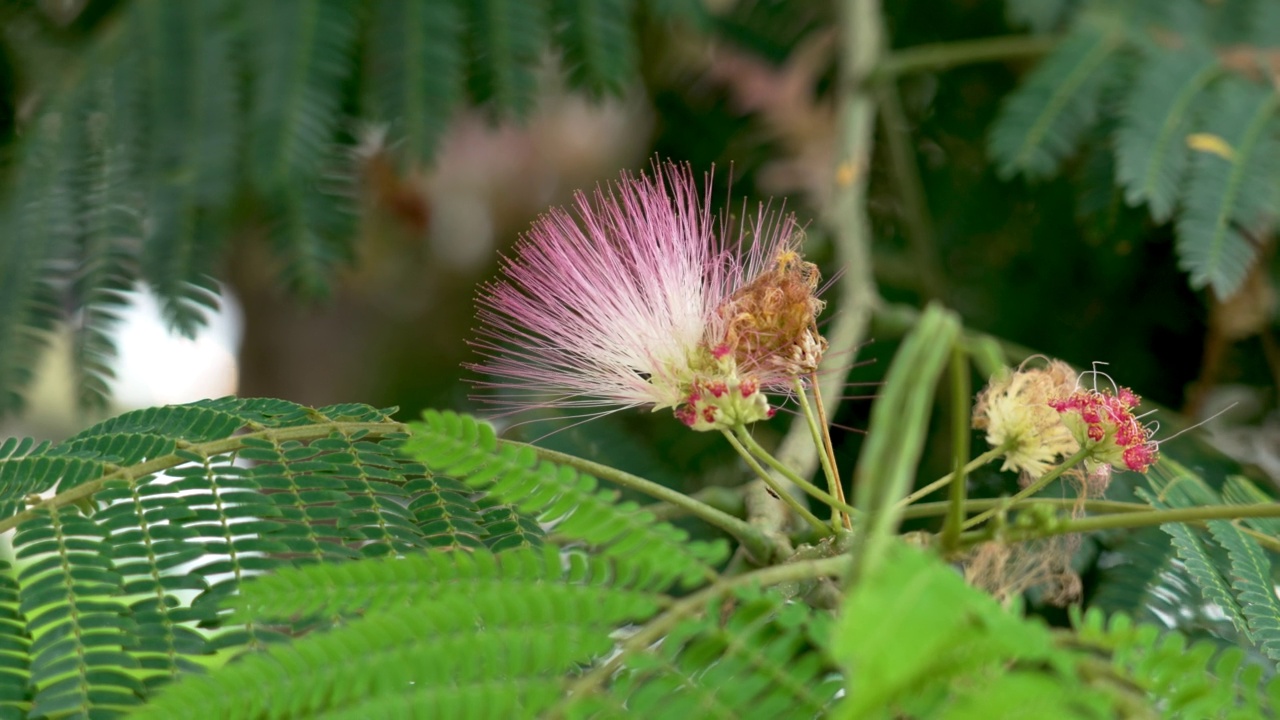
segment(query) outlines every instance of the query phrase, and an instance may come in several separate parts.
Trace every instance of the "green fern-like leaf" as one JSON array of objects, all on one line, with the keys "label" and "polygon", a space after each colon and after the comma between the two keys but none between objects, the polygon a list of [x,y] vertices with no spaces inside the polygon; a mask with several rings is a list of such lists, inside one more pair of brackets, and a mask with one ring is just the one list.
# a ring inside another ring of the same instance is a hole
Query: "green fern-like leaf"
[{"label": "green fern-like leaf", "polygon": [[532,109],[536,87],[535,66],[547,40],[546,17],[542,4],[523,0],[475,0],[465,4],[467,11],[467,34],[471,61],[468,76],[468,85],[471,96],[477,103],[489,104],[496,113],[509,113],[522,118]]},{"label": "green fern-like leaf", "polygon": [[[1189,645],[1182,635],[1150,624],[1136,624],[1127,616],[1119,613],[1108,618],[1098,611],[1093,610],[1081,616],[1073,615],[1076,643],[1110,653],[1112,665],[1162,709],[1161,716],[1175,720],[1195,720],[1201,718],[1229,718],[1243,720],[1270,716],[1269,711],[1276,707],[1263,691],[1263,668],[1255,663],[1246,663],[1244,653],[1236,647],[1222,650],[1208,641]],[[1270,683],[1273,693],[1280,685],[1273,679]]]},{"label": "green fern-like leaf", "polygon": [[[1096,592],[1089,598],[1088,606],[1110,614],[1122,613],[1151,622],[1159,621],[1152,611],[1172,594],[1174,607],[1189,605],[1195,601],[1193,581],[1176,576],[1183,575],[1177,562],[1174,548],[1168,535],[1159,528],[1145,528],[1125,536],[1121,543],[1106,546],[1103,552],[1108,561],[1107,567],[1101,569]],[[1184,596],[1181,591],[1185,588],[1188,593]],[[1170,588],[1170,580],[1175,580]]]},{"label": "green fern-like leaf", "polygon": [[387,0],[373,4],[372,33],[369,45],[369,72],[370,98],[374,117],[392,122],[402,143],[405,157],[420,162],[429,161],[454,109],[461,99],[463,90],[462,15],[460,6],[452,0],[425,3],[412,0]]},{"label": "green fern-like leaf", "polygon": [[629,560],[615,562],[545,546],[538,548],[521,548],[497,554],[481,551],[470,553],[415,553],[403,557],[338,564],[318,564],[265,576],[245,585],[240,594],[227,602],[239,619],[261,621],[307,615],[394,612],[408,605],[444,601],[452,594],[464,599],[475,593],[490,592],[499,586],[518,596],[543,583],[568,582],[574,587],[610,587],[624,597],[629,591],[641,600],[664,588],[649,584],[654,579]]},{"label": "green fern-like leaf", "polygon": [[570,717],[620,717],[631,717],[768,718],[819,717],[833,703],[842,685],[829,662],[811,643],[811,624],[821,624],[814,610],[804,605],[789,603],[780,594],[745,590],[714,603],[702,618],[681,623],[657,646],[644,653],[630,655],[626,669],[604,695],[583,697],[571,704]]},{"label": "green fern-like leaf", "polygon": [[1280,99],[1275,92],[1234,78],[1218,83],[1208,101],[1203,130],[1199,138],[1211,141],[1194,154],[1189,179],[1185,186],[1177,226],[1177,248],[1180,266],[1189,272],[1192,287],[1211,287],[1219,299],[1231,296],[1242,283],[1258,251],[1246,234],[1265,216],[1276,211],[1275,179],[1280,176],[1280,140],[1276,136],[1275,115]]},{"label": "green fern-like leaf", "polygon": [[147,213],[151,220],[144,250],[143,273],[159,295],[163,314],[173,327],[190,336],[204,323],[203,308],[216,308],[217,288],[208,271],[220,253],[225,232],[213,208],[226,202],[233,186],[238,128],[235,72],[231,63],[232,39],[227,16],[232,8],[228,0],[202,0],[186,3],[143,0],[130,5],[130,28],[137,37],[140,67],[146,79],[141,82],[146,154],[146,175],[153,183],[147,195]]},{"label": "green fern-like leaf", "polygon": [[0,567],[0,714],[6,717],[25,717],[30,706],[31,695],[30,687],[31,637],[26,627],[25,619],[20,610],[20,589],[11,566],[4,562]]},{"label": "green fern-like leaf", "polygon": [[468,417],[428,410],[422,422],[413,425],[413,437],[405,449],[426,464],[429,469],[460,478],[473,488],[484,490],[496,499],[516,505],[523,513],[537,514],[547,522],[555,522],[555,534],[586,541],[600,548],[607,557],[653,558],[652,567],[666,578],[677,578],[692,586],[715,576],[710,565],[725,558],[725,544],[689,542],[685,533],[668,524],[655,521],[650,513],[631,502],[617,503],[617,493],[597,491],[595,478],[539,460],[532,449],[499,444],[491,427]]},{"label": "green fern-like leaf", "polygon": [[121,579],[100,551],[107,539],[100,527],[75,513],[56,510],[38,515],[20,526],[14,540],[18,562],[19,610],[33,639],[30,646],[30,684],[33,690],[31,717],[90,715],[122,710],[139,702],[141,697],[140,666],[137,656],[129,650],[138,634],[121,597]]},{"label": "green fern-like leaf", "polygon": [[315,177],[338,125],[341,87],[351,73],[357,4],[355,0],[283,0],[272,3],[249,3],[250,59],[254,82],[250,123],[250,171],[256,185],[267,194],[287,187],[290,183]]},{"label": "green fern-like leaf", "polygon": [[282,279],[293,292],[304,298],[317,299],[326,297],[329,290],[329,280],[335,267],[351,259],[352,251],[345,233],[350,224],[346,198],[334,193],[328,193],[317,187],[299,186],[273,195],[274,213],[271,224],[272,247],[280,261]]},{"label": "green fern-like leaf", "polygon": [[[1222,493],[1223,498],[1226,502],[1234,504],[1251,504],[1275,502],[1275,498],[1262,490],[1243,476],[1229,476],[1224,485]],[[1280,519],[1272,518],[1246,518],[1241,521],[1247,526],[1273,537],[1280,537]]]},{"label": "green fern-like leaf", "polygon": [[17,164],[24,180],[9,195],[7,204],[0,208],[0,219],[7,230],[0,234],[0,414],[15,411],[24,406],[22,391],[30,382],[49,333],[61,315],[58,296],[48,269],[50,260],[66,252],[72,247],[73,226],[69,221],[74,215],[70,199],[69,158],[64,154],[75,146],[71,139],[77,129],[71,119],[58,112],[49,112],[37,122],[36,138],[25,147]]},{"label": "green fern-like leaf", "polygon": [[[0,702],[31,703],[41,712],[107,714],[149,696],[156,688],[212,664],[213,653],[268,647],[291,634],[329,625],[332,618],[274,618],[269,622],[228,618],[220,603],[237,595],[248,578],[307,564],[334,564],[374,556],[404,556],[422,548],[463,547],[483,553],[486,541],[506,547],[541,546],[542,529],[526,516],[488,499],[482,508],[465,485],[398,454],[403,427],[389,420],[389,412],[357,404],[313,409],[282,401],[225,398],[134,412],[103,422],[58,445],[12,440],[0,444],[0,521],[16,525],[17,571],[11,575],[20,599],[9,636],[0,631],[0,644],[31,648],[0,664],[0,682],[21,680],[22,693],[0,694]],[[624,587],[673,577],[665,569],[595,572]],[[586,578],[575,563],[563,573],[557,557],[555,577],[576,583]],[[27,510],[31,493],[55,490],[60,494]],[[4,581],[0,578],[0,608],[4,607]]]},{"label": "green fern-like leaf", "polygon": [[1054,174],[1063,159],[1073,151],[1079,139],[1095,119],[1104,84],[1112,73],[1109,69],[1123,38],[1122,28],[1085,22],[1070,34],[1055,51],[1036,68],[1019,89],[1008,98],[991,132],[989,149],[1000,176],[1007,178],[1020,173],[1030,179],[1041,179]]},{"label": "green fern-like leaf", "polygon": [[76,180],[73,197],[76,207],[78,258],[70,295],[71,305],[80,311],[80,326],[74,334],[73,359],[77,374],[78,398],[80,407],[97,410],[105,408],[109,395],[108,383],[114,376],[112,365],[117,353],[112,335],[120,314],[131,301],[129,295],[139,274],[135,254],[130,248],[144,236],[143,225],[134,209],[133,178],[136,163],[132,151],[122,142],[124,114],[116,105],[119,92],[114,84],[131,80],[117,77],[85,89],[91,98],[80,112],[85,128],[82,147],[83,171]]},{"label": "green fern-like leaf", "polygon": [[1213,538],[1226,549],[1230,558],[1233,583],[1252,638],[1266,655],[1274,660],[1280,660],[1280,601],[1277,597],[1269,559],[1259,545],[1229,521],[1210,521],[1208,525]]},{"label": "green fern-like leaf", "polygon": [[[1240,631],[1247,632],[1247,624],[1240,607],[1230,589],[1230,579],[1224,576],[1198,536],[1195,530],[1181,523],[1170,523],[1160,526],[1171,537],[1178,554],[1206,601],[1215,604]],[[1167,482],[1157,478],[1157,473],[1148,477],[1156,494],[1149,493],[1139,487],[1136,493],[1154,507],[1164,509],[1171,507],[1190,507],[1216,503],[1216,498],[1195,479],[1185,474],[1178,479]]]},{"label": "green fern-like leaf", "polygon": [[552,18],[557,29],[557,40],[562,50],[570,84],[596,96],[608,94],[621,94],[627,83],[635,78],[637,54],[630,25],[630,17],[633,11],[633,0],[554,0],[552,7]]},{"label": "green fern-like leaf", "polygon": [[1123,102],[1121,123],[1116,134],[1116,181],[1125,188],[1127,202],[1132,205],[1147,202],[1153,219],[1162,223],[1172,216],[1179,189],[1190,155],[1185,139],[1194,116],[1203,107],[1197,100],[1209,83],[1222,72],[1216,57],[1206,49],[1195,48],[1180,51],[1153,53],[1146,58]]},{"label": "green fern-like leaf", "polygon": [[[574,666],[610,648],[610,632],[620,624],[649,617],[659,606],[654,595],[611,584],[603,563],[578,561],[565,570],[555,549],[492,556],[485,551],[411,556],[399,561],[370,561],[338,566],[318,566],[263,579],[245,587],[249,595],[236,603],[259,618],[282,612],[365,609],[363,617],[339,628],[268,649],[205,676],[190,676],[158,697],[138,717],[170,717],[192,707],[221,718],[256,718],[274,707],[287,716],[383,717],[390,714],[441,717],[530,717],[559,697],[562,678]],[[304,598],[320,594],[319,604]]]}]

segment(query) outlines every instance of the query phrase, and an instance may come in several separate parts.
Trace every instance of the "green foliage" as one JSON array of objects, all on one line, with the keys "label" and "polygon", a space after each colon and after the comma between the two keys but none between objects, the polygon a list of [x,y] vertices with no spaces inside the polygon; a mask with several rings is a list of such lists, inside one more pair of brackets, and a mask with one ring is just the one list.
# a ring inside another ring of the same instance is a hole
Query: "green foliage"
[{"label": "green foliage", "polygon": [[1122,29],[1114,24],[1105,25],[1086,20],[1069,35],[1055,52],[1033,72],[1022,87],[1008,98],[1001,114],[991,131],[990,150],[1001,176],[1007,178],[1019,173],[1033,179],[1045,178],[1056,173],[1062,160],[1074,151],[1081,137],[1097,117],[1100,99],[1106,82],[1116,72],[1111,66],[1121,45]]},{"label": "green foliage", "polygon": [[688,620],[673,628],[660,645],[629,656],[626,671],[617,678],[607,694],[589,697],[571,706],[570,716],[617,717],[622,710],[632,717],[783,718],[800,716],[817,717],[832,706],[843,684],[819,648],[829,642],[831,619],[800,603],[790,603],[778,592],[743,590],[712,602],[700,618]]},{"label": "green foliage", "polygon": [[1085,692],[1083,680],[1071,670],[1067,654],[1055,647],[1051,632],[1044,625],[1023,620],[1004,611],[992,598],[967,586],[957,572],[917,549],[895,542],[889,558],[847,595],[831,651],[850,677],[849,694],[833,716],[841,718],[937,717],[972,717],[980,700],[983,716],[995,718],[1016,717],[1028,694],[1036,697],[1037,711],[1048,717],[1073,718],[1105,717],[1105,699]]},{"label": "green foliage", "polygon": [[[1280,660],[1280,601],[1276,597],[1270,560],[1256,540],[1231,521],[1211,520],[1206,523],[1211,537],[1227,554],[1229,566],[1225,567],[1210,554],[1208,541],[1186,526],[1172,524],[1161,526],[1171,536],[1193,579],[1203,594],[1205,601],[1215,604],[1261,651],[1273,660]],[[1169,460],[1161,460],[1171,471],[1169,476],[1154,474],[1148,477],[1154,495],[1143,493],[1157,507],[1198,507],[1223,504],[1219,495],[1192,473]],[[1240,478],[1233,482],[1233,495],[1237,498],[1258,496],[1258,491]]]},{"label": "green foliage", "polygon": [[446,412],[427,411],[422,422],[413,425],[414,437],[405,448],[432,470],[457,477],[475,489],[484,489],[489,496],[518,507],[522,513],[538,516],[543,524],[554,524],[554,535],[588,542],[606,557],[648,560],[648,564],[666,583],[677,578],[689,586],[714,576],[711,565],[725,559],[725,543],[690,542],[684,532],[668,524],[655,522],[651,513],[630,502],[617,503],[617,491],[597,491],[595,479],[568,468],[539,460],[532,448],[499,443],[491,427],[472,418]]},{"label": "green foliage", "polygon": [[[1079,14],[1079,23],[1008,99],[991,135],[990,152],[1002,175],[1042,179],[1055,175],[1091,127],[1116,129],[1103,142],[1112,147],[1116,158],[1115,180],[1131,206],[1146,204],[1155,222],[1175,221],[1178,258],[1193,288],[1209,287],[1221,299],[1234,294],[1257,259],[1257,242],[1251,238],[1277,210],[1276,184],[1280,181],[1276,90],[1255,70],[1261,57],[1280,42],[1266,21],[1276,19],[1273,3],[1232,0],[1211,7],[1191,0],[1113,5],[1096,1]],[[1043,28],[1062,12],[1050,3],[1014,0],[1009,11]],[[1257,54],[1258,61],[1228,57],[1231,47]]]},{"label": "green foliage", "polygon": [[1125,615],[1114,615],[1108,620],[1101,612],[1091,611],[1082,616],[1074,614],[1075,644],[1111,654],[1112,666],[1153,699],[1159,699],[1163,717],[1172,719],[1215,718],[1238,718],[1242,720],[1271,716],[1280,706],[1280,682],[1273,676],[1264,684],[1264,667],[1247,661],[1243,651],[1237,648],[1220,649],[1212,643],[1201,642],[1190,645],[1178,633],[1166,633],[1154,625],[1136,625]]},{"label": "green foliage", "polygon": [[574,666],[610,649],[610,631],[621,623],[645,619],[659,607],[655,595],[626,586],[627,571],[613,572],[607,565],[570,555],[567,565],[555,548],[516,550],[494,556],[486,552],[412,555],[396,560],[374,560],[345,565],[312,567],[247,584],[247,596],[234,601],[247,622],[282,622],[299,613],[348,613],[358,610],[360,616],[347,624],[254,654],[206,676],[192,675],[160,696],[138,717],[169,718],[193,708],[220,718],[429,716],[436,717],[530,717],[559,697],[561,678]]},{"label": "green foliage", "polygon": [[896,356],[888,372],[884,390],[873,411],[868,443],[858,461],[855,506],[869,515],[869,526],[861,542],[859,554],[866,567],[872,568],[880,561],[879,553],[900,522],[901,509],[897,502],[909,491],[924,445],[936,385],[960,331],[959,319],[951,312],[935,305],[926,310]]},{"label": "green foliage", "polygon": [[[313,409],[282,401],[225,399],[125,413],[56,445],[11,439],[0,446],[0,528],[15,530],[11,560],[0,572],[4,659],[0,663],[0,702],[25,717],[110,716],[149,697],[157,686],[222,663],[217,652],[262,647],[332,619],[231,617],[221,609],[226,598],[238,597],[246,580],[273,571],[316,564],[335,571],[346,561],[437,549],[485,550],[487,542],[531,554],[543,543],[540,525],[489,498],[482,503],[459,481],[434,473],[397,453],[404,430],[383,411],[357,404]],[[54,498],[42,501],[31,494],[53,492]]]},{"label": "green foliage", "polygon": [[[621,93],[636,77],[637,3],[623,0],[545,4],[513,0],[411,2],[407,0],[189,0],[128,0],[113,5],[79,32],[32,41],[31,46],[68,45],[58,64],[20,56],[17,64],[36,85],[15,101],[38,110],[21,125],[7,192],[0,207],[0,415],[20,408],[49,331],[74,316],[81,402],[89,407],[102,407],[115,349],[111,331],[135,281],[144,280],[158,293],[167,322],[188,335],[195,332],[218,301],[216,276],[228,239],[248,223],[264,226],[284,283],[302,296],[324,296],[334,267],[350,259],[357,142],[352,115],[382,124],[361,134],[382,137],[391,163],[418,167],[430,161],[443,132],[462,104],[464,87],[498,119],[530,113],[550,48],[562,57],[568,86],[595,96]],[[4,8],[10,20],[44,28],[43,11],[33,3]],[[661,0],[651,14],[670,19],[692,0]]]}]

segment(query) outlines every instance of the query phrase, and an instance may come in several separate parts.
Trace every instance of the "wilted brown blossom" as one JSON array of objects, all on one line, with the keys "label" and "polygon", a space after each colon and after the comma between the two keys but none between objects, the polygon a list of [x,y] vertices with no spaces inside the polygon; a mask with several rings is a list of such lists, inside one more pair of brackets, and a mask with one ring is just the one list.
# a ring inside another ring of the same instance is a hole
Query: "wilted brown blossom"
[{"label": "wilted brown blossom", "polygon": [[973,549],[963,561],[965,579],[971,586],[984,590],[1004,604],[1034,588],[1042,591],[1041,600],[1056,605],[1065,605],[1079,599],[1081,591],[1081,580],[1071,566],[1071,560],[1080,543],[1079,535],[1068,535],[1015,544],[995,542],[984,543]]}]

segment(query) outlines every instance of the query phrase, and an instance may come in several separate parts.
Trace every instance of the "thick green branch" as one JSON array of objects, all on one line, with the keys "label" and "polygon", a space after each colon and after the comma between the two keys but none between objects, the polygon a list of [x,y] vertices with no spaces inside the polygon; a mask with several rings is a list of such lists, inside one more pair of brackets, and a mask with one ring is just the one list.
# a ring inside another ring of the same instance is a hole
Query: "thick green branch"
[{"label": "thick green branch", "polygon": [[[1045,527],[1016,528],[1005,531],[1004,540],[1021,541],[1066,534],[1139,528],[1178,522],[1192,524],[1215,520],[1235,520],[1255,517],[1260,518],[1280,517],[1280,503],[1261,503],[1252,505],[1217,505],[1136,512],[1128,512],[1061,520]],[[989,540],[988,533],[980,530],[962,535],[962,543],[968,545]]]}]

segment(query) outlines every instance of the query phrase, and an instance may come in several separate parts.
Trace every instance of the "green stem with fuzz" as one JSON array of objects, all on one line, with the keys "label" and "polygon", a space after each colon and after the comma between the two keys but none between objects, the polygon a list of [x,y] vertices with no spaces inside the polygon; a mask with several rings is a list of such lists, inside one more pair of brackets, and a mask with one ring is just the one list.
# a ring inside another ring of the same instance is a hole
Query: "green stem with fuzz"
[{"label": "green stem with fuzz", "polygon": [[958,544],[964,518],[964,507],[966,496],[966,483],[967,465],[965,461],[970,452],[970,395],[971,391],[969,363],[966,352],[957,342],[952,348],[951,368],[952,380],[952,416],[954,469],[950,476],[951,480],[948,511],[942,534],[942,545],[944,552],[951,552]]},{"label": "green stem with fuzz", "polygon": [[[953,472],[911,493],[897,503],[897,508],[903,508],[914,503],[918,500],[950,484],[957,476],[957,471]],[[1003,445],[992,449],[978,456],[962,467],[962,474],[967,474],[985,465],[1005,453],[1007,449]]]},{"label": "green stem with fuzz", "polygon": [[960,65],[1040,56],[1048,53],[1060,42],[1060,38],[1050,35],[1010,35],[969,40],[933,43],[897,50],[885,57],[874,73],[874,79],[881,81],[911,73],[929,70],[941,70]]},{"label": "green stem with fuzz", "polygon": [[539,457],[554,463],[565,465],[613,484],[639,492],[679,508],[734,537],[756,558],[763,562],[774,556],[774,547],[767,537],[750,524],[690,496],[659,484],[614,468],[570,455],[532,445],[503,440],[502,444],[532,448]]},{"label": "green stem with fuzz", "polygon": [[753,455],[763,461],[782,476],[799,487],[808,494],[828,505],[854,516],[858,511],[848,504],[839,500],[801,477],[771,454],[752,437],[745,427],[740,425],[733,431],[737,438]]},{"label": "green stem with fuzz", "polygon": [[[1215,520],[1236,520],[1248,518],[1271,518],[1280,517],[1280,503],[1260,503],[1249,505],[1217,505],[1118,513],[1073,519],[1063,519],[1049,527],[1031,528],[1018,528],[1006,530],[1003,539],[1009,541],[1020,541],[1037,539],[1059,535],[1156,526],[1171,523],[1185,523],[1192,524]],[[961,539],[965,546],[986,542],[991,539],[985,531],[977,531],[964,534]],[[1270,540],[1270,550],[1280,548],[1280,541],[1261,535]],[[1260,535],[1249,533],[1256,538]]]},{"label": "green stem with fuzz", "polygon": [[831,530],[826,524],[800,503],[798,499],[784,487],[763,468],[747,448],[728,430],[722,430],[723,434],[756,474],[781,499],[789,505],[791,509],[815,527],[821,535],[831,535]]},{"label": "green stem with fuzz", "polygon": [[[1020,506],[1045,505],[1066,510],[1070,510],[1079,507],[1089,514],[1111,514],[1150,511],[1156,511],[1153,507],[1143,503],[1103,500],[1082,500],[1070,498],[1028,498],[1021,501]],[[951,505],[949,500],[910,505],[902,511],[902,518],[907,519],[918,519],[944,516],[949,512]],[[1008,505],[1009,498],[967,498],[963,505],[963,512],[967,514],[999,509]]]},{"label": "green stem with fuzz", "polygon": [[[793,386],[818,452],[820,462],[828,483],[829,493],[843,501],[843,494],[838,474],[835,469],[835,464],[829,432],[824,432],[826,423],[820,423],[807,399],[804,383],[797,377]],[[842,526],[847,529],[851,527],[851,522],[848,516],[832,505],[832,528],[838,532]],[[820,390],[812,375],[811,380],[816,402],[820,402]]]},{"label": "green stem with fuzz", "polygon": [[[1011,506],[1017,502],[1033,495],[1066,472],[1081,462],[1091,452],[1091,448],[1081,447],[1078,451],[1051,470],[1008,499],[1007,505]],[[998,507],[980,514],[966,521],[961,527],[966,530],[990,518],[1000,511]]]}]

